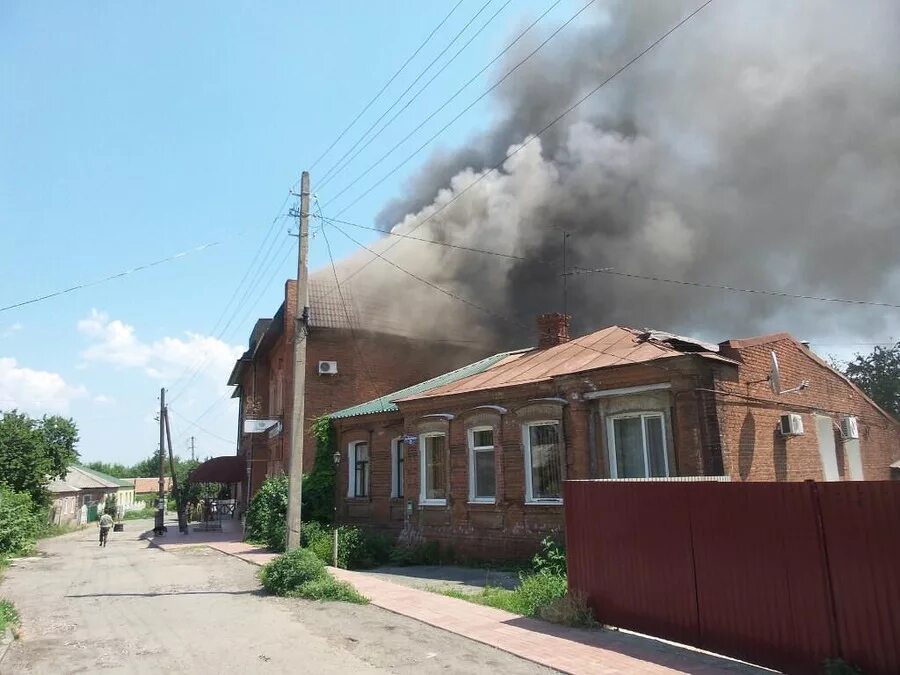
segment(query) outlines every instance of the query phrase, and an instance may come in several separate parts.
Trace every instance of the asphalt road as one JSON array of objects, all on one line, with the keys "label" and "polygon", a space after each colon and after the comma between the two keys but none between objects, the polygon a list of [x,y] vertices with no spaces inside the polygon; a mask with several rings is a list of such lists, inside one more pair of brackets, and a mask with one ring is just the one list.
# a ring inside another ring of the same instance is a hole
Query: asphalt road
[{"label": "asphalt road", "polygon": [[201,546],[170,554],[149,546],[138,535],[152,523],[128,522],[124,533],[111,533],[108,548],[98,547],[96,528],[41,542],[38,556],[14,561],[0,584],[0,596],[14,601],[22,617],[22,635],[0,661],[0,674],[124,673],[417,673],[486,673],[535,674],[552,672],[500,651],[375,607],[274,598],[262,595],[254,566]]}]

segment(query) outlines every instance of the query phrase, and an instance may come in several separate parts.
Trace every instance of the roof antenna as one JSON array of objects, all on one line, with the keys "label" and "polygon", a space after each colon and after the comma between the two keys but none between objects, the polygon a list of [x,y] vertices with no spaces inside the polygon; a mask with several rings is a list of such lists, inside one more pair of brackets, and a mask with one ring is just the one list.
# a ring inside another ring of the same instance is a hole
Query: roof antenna
[{"label": "roof antenna", "polygon": [[775,395],[779,395],[799,392],[804,390],[810,386],[809,380],[802,380],[798,386],[787,390],[782,390],[781,377],[777,356],[774,350],[770,352],[771,369],[768,379],[771,389]]}]

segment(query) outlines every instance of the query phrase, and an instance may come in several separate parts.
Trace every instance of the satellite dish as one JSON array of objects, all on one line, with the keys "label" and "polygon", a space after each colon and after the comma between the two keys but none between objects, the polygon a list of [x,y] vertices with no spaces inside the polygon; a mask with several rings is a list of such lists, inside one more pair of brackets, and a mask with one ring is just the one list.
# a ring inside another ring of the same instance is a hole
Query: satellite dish
[{"label": "satellite dish", "polygon": [[769,377],[769,382],[772,390],[775,395],[781,394],[781,379],[778,361],[775,351],[770,352],[771,367]]}]

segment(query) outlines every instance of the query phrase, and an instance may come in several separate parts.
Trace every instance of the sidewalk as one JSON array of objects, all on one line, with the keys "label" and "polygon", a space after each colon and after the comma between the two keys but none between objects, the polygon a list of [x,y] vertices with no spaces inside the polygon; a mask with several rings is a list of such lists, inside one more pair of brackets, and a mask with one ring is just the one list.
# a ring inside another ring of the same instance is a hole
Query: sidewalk
[{"label": "sidewalk", "polygon": [[[614,675],[618,674],[657,675],[688,672],[693,675],[732,674],[738,673],[758,675],[771,672],[739,662],[642,636],[620,631],[574,629],[555,625],[384,580],[372,573],[351,571],[328,567],[333,576],[350,583],[376,606],[494,647],[525,659],[565,673],[595,675]],[[149,538],[152,545],[170,551],[193,546],[207,546],[255,565],[263,565],[278,556],[263,548],[235,540],[234,533],[196,533],[172,536],[171,531],[167,537]]]}]

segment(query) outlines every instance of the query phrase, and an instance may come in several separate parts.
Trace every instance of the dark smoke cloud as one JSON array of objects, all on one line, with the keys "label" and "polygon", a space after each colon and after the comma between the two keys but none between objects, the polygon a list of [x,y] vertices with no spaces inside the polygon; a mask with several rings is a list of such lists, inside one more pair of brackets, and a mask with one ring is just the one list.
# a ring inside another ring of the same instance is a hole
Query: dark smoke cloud
[{"label": "dark smoke cloud", "polygon": [[[418,236],[510,252],[538,260],[559,259],[563,231],[569,231],[572,265],[809,294],[889,300],[896,297],[900,252],[900,5],[893,1],[844,3],[798,0],[794,2],[716,2],[580,108],[514,156],[414,234]],[[378,223],[404,233],[468,186],[482,173],[694,7],[685,2],[606,2],[579,31],[571,26],[506,82],[495,98],[498,122],[457,149],[433,155],[411,181],[405,194],[384,207]],[[579,333],[611,324],[649,326],[719,339],[783,329],[804,336],[885,334],[898,326],[897,312],[695,289],[601,275],[582,275],[570,279],[569,307]],[[397,263],[459,295],[530,324],[533,314],[561,309],[560,266],[507,260],[404,241],[386,254]],[[409,328],[518,345],[534,341],[521,327],[489,318],[376,261],[356,279],[357,293],[402,299],[385,310],[407,316]],[[501,74],[535,46],[537,39],[511,54]],[[366,253],[343,264],[346,271],[369,257]]]}]

